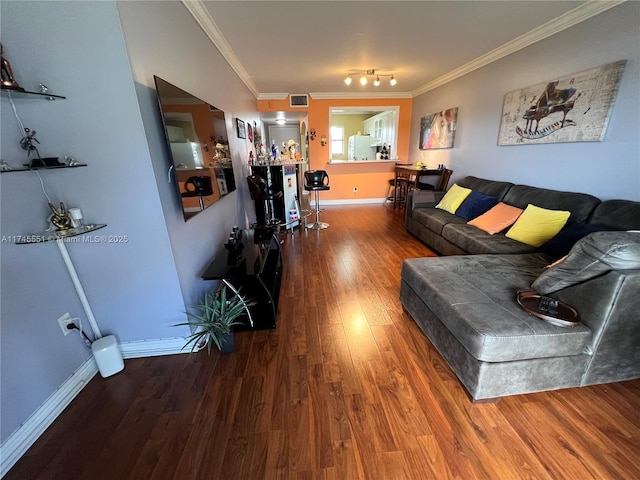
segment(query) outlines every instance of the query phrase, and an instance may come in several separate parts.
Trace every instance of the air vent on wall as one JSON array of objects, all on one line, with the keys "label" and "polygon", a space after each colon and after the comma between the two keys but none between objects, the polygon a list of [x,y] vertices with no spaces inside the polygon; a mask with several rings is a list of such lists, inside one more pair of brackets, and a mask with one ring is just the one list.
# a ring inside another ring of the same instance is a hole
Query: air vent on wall
[{"label": "air vent on wall", "polygon": [[290,106],[293,107],[307,107],[308,105],[308,95],[304,94],[291,94],[289,98],[290,98]]}]

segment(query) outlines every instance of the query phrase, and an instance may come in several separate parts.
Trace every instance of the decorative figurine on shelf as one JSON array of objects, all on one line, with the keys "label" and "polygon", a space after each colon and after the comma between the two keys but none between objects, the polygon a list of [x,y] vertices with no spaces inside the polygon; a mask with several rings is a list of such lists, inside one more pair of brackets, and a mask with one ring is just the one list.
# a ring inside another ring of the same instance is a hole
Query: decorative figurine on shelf
[{"label": "decorative figurine on shelf", "polygon": [[253,151],[251,151],[249,152],[249,156],[248,165],[250,166],[254,165],[254,156]]},{"label": "decorative figurine on shelf", "polygon": [[6,160],[0,160],[0,171],[10,171],[11,169],[11,167],[7,164]]},{"label": "decorative figurine on shelf", "polygon": [[275,141],[273,141],[272,144],[271,149],[271,153],[274,161],[275,159],[276,161],[278,154],[277,148],[275,142]]},{"label": "decorative figurine on shelf", "polygon": [[48,204],[52,214],[49,219],[59,233],[64,233],[72,228],[72,222],[70,217],[63,202],[60,202],[60,210],[57,210],[53,204],[49,202]]},{"label": "decorative figurine on shelf", "polygon": [[14,90],[23,92],[25,90],[19,86],[14,77],[11,66],[8,60],[2,55],[3,49],[1,42],[0,44],[1,71],[1,82],[2,88]]},{"label": "decorative figurine on shelf", "polygon": [[291,139],[287,142],[286,147],[286,151],[288,154],[290,160],[294,160],[295,159],[296,151],[296,147],[298,144],[292,139]]},{"label": "decorative figurine on shelf", "polygon": [[228,251],[227,258],[227,265],[235,265],[238,261],[242,259],[242,251],[244,247],[242,240],[242,231],[235,225],[228,239],[227,243],[223,244]]},{"label": "decorative figurine on shelf", "polygon": [[25,133],[19,143],[23,150],[27,151],[27,157],[30,158],[31,154],[35,152],[35,157],[40,159],[40,155],[37,148],[34,144],[34,142],[39,144],[40,142],[35,138],[36,132],[35,130],[31,131],[29,128],[25,128],[24,131]]},{"label": "decorative figurine on shelf", "polygon": [[80,162],[73,158],[69,156],[65,156],[64,158],[67,163],[68,166],[71,167],[79,166]]}]

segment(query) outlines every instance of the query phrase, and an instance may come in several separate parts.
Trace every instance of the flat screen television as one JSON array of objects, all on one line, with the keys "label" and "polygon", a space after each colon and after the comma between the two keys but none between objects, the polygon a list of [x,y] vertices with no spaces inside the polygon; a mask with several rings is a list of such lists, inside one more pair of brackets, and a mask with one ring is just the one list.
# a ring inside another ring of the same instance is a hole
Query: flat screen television
[{"label": "flat screen television", "polygon": [[230,152],[224,112],[191,94],[154,75],[158,99],[167,142],[169,148],[177,192],[180,197],[185,222],[186,221],[223,198],[236,189],[236,185]]}]

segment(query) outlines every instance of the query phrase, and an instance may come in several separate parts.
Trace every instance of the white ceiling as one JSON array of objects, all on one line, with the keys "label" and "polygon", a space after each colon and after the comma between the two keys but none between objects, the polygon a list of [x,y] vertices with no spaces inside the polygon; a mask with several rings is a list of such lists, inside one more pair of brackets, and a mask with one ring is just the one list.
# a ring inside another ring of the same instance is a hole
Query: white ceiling
[{"label": "white ceiling", "polygon": [[[621,1],[454,1],[198,1],[181,0],[247,86],[257,98],[286,98],[286,94],[311,94],[312,98],[414,97],[613,7]],[[380,87],[362,86],[356,80],[348,87],[342,82],[347,73],[375,68],[379,73],[394,74],[399,83],[394,87],[389,86],[388,79],[382,78]]]}]

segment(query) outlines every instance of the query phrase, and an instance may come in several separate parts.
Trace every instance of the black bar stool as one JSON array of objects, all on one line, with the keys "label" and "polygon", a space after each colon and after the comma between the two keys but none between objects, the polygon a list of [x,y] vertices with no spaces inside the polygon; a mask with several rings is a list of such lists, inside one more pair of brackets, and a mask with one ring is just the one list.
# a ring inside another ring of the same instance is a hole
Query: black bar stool
[{"label": "black bar stool", "polygon": [[[267,187],[267,182],[261,177],[257,175],[249,175],[247,178],[251,199],[255,201],[256,209],[256,219],[258,224],[270,226],[279,226],[281,222],[279,219],[275,218],[272,206],[271,204],[274,199],[280,199],[283,195],[283,191],[275,191]],[[259,202],[263,202],[263,207],[259,206]]]},{"label": "black bar stool", "polygon": [[210,176],[191,176],[184,183],[184,187],[185,191],[181,193],[182,198],[194,197],[198,197],[199,199],[200,210],[204,210],[205,206],[204,205],[203,197],[213,195],[212,180]]},{"label": "black bar stool", "polygon": [[315,214],[316,218],[315,223],[307,224],[305,228],[318,230],[325,229],[329,227],[328,223],[320,222],[319,217],[320,208],[319,203],[319,191],[330,190],[329,181],[329,177],[326,171],[322,170],[309,170],[304,173],[305,180],[304,189],[311,192],[315,192]]}]

